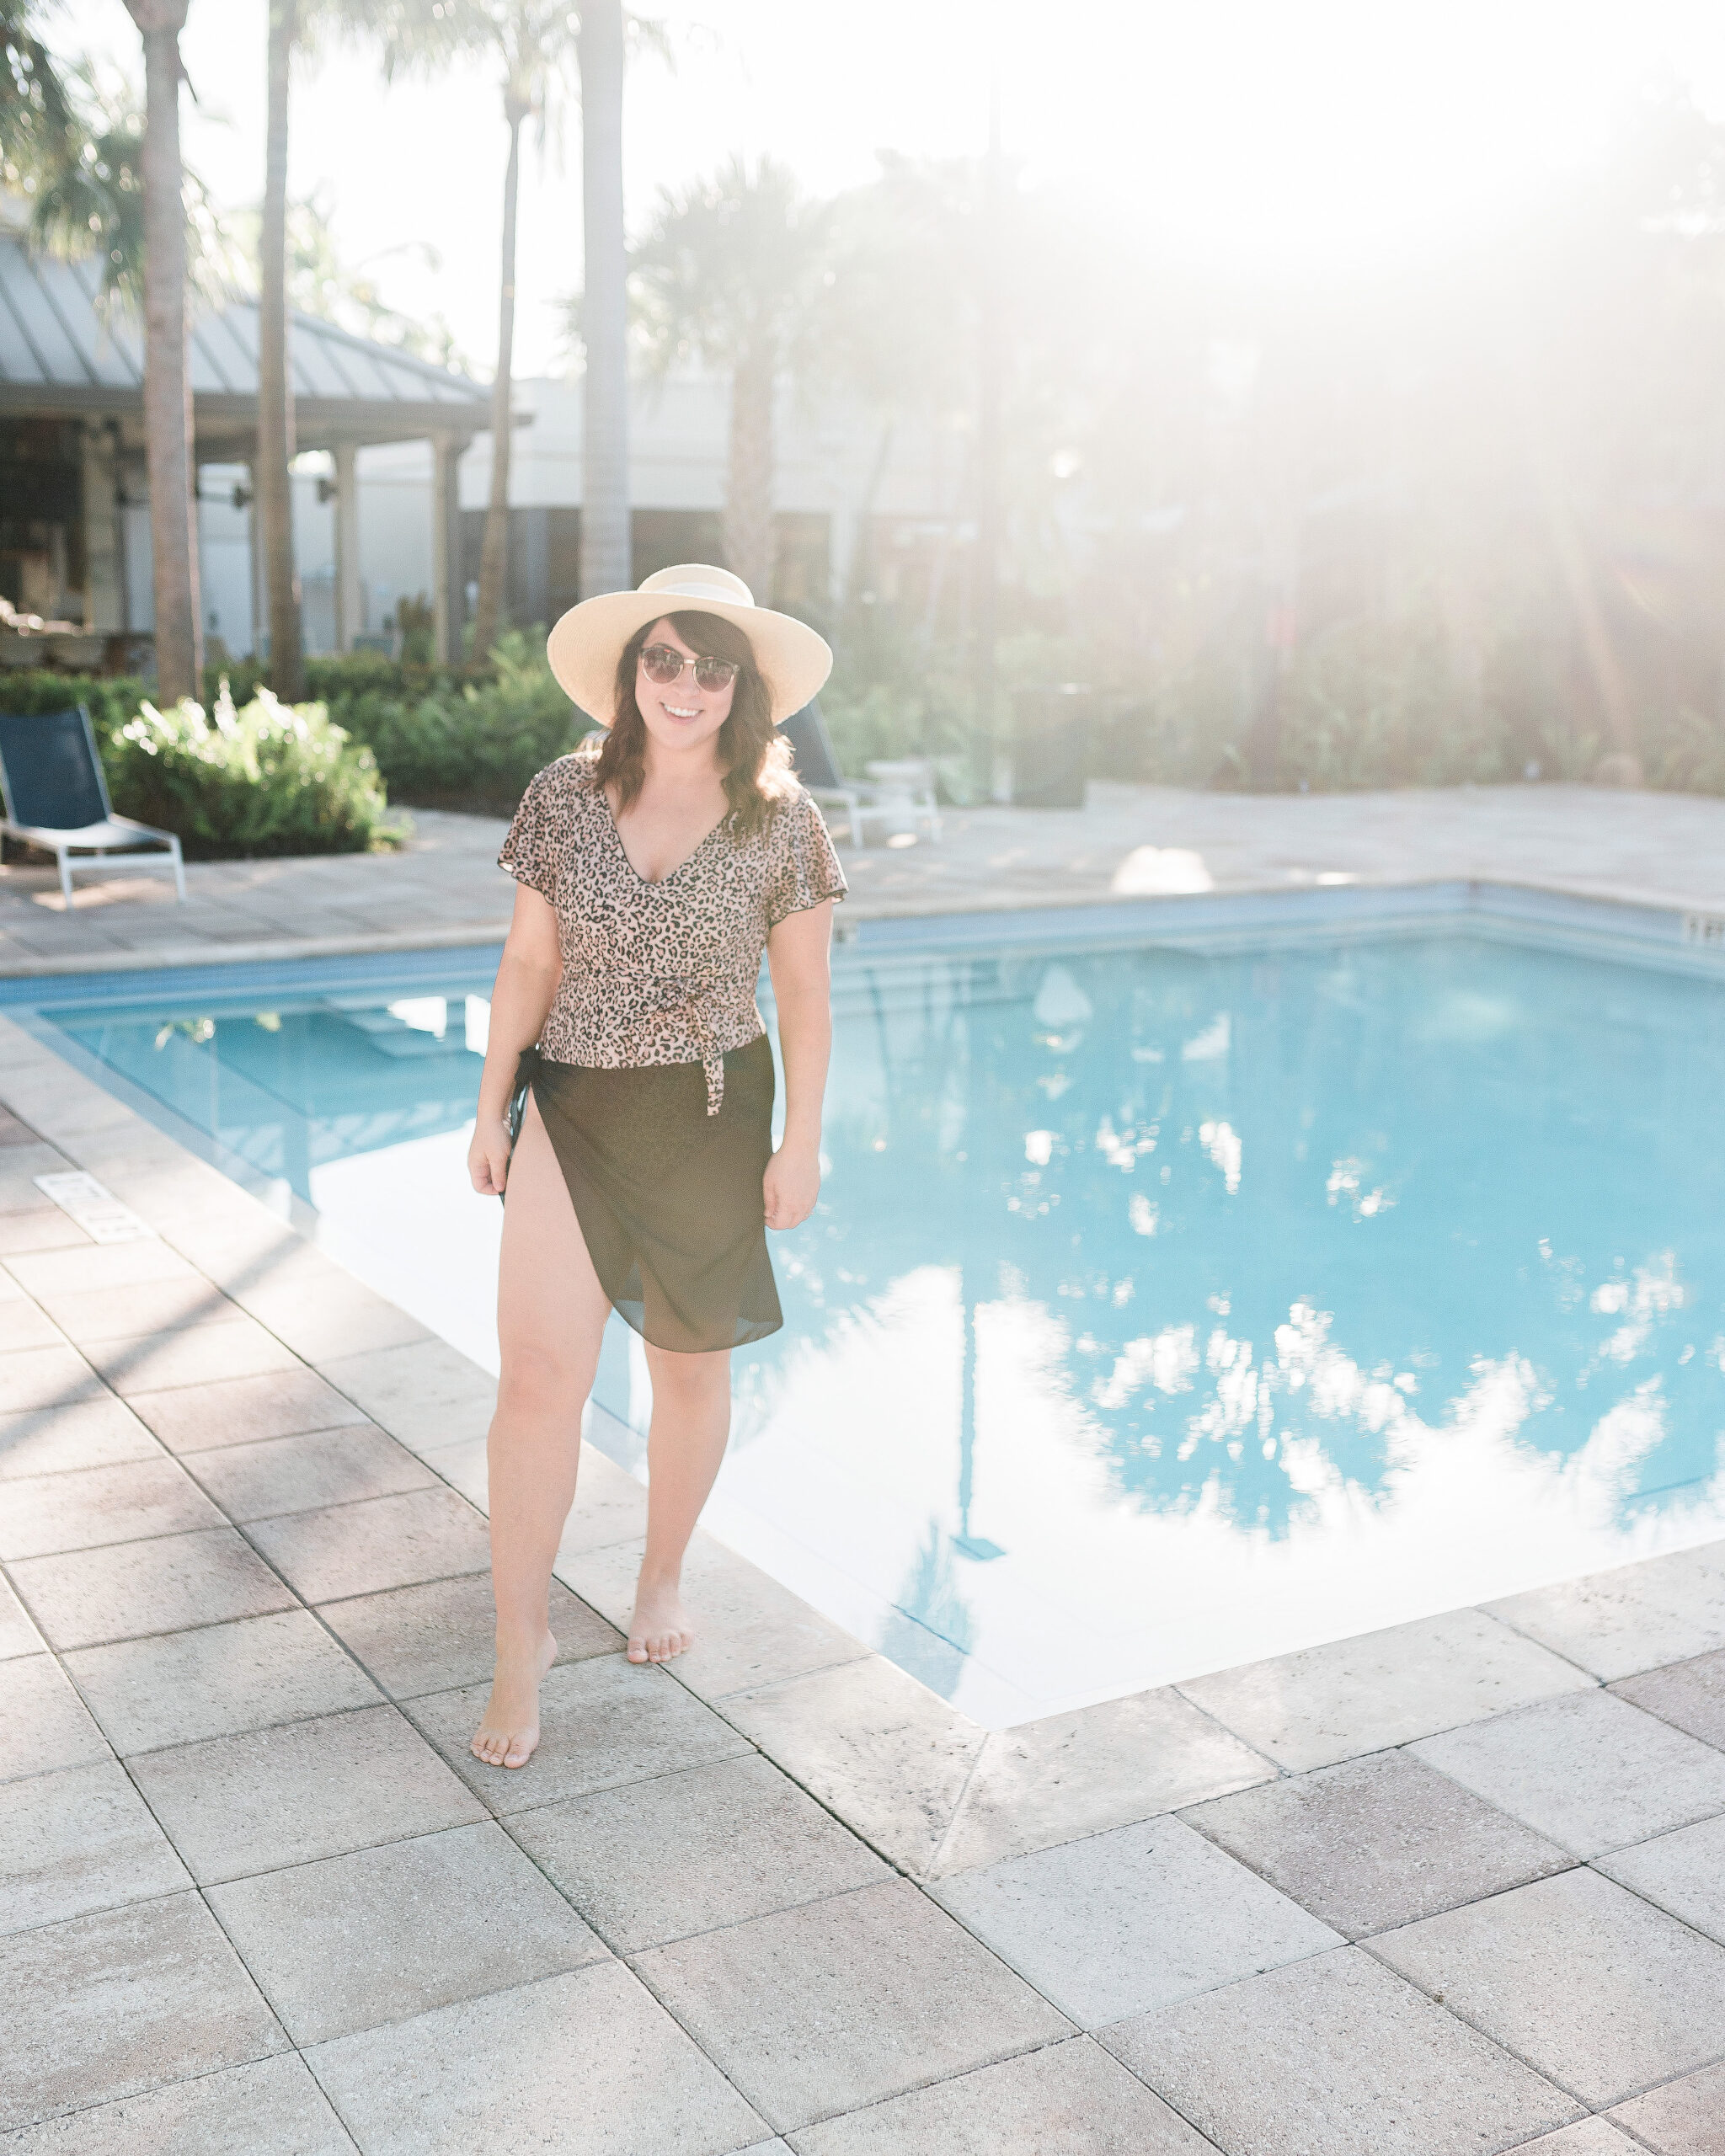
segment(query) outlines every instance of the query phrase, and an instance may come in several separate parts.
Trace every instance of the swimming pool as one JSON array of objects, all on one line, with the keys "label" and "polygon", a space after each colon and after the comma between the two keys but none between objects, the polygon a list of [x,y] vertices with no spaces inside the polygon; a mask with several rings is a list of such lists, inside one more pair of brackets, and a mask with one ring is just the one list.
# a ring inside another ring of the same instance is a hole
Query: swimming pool
[{"label": "swimming pool", "polygon": [[[736,1433],[708,1522],[718,1534],[983,1722],[998,1726],[1725,1534],[1725,969],[1703,935],[1646,946],[1598,927],[1364,901],[1321,913],[1242,905],[872,926],[838,953],[827,1177],[818,1214],[775,1245],[787,1329],[738,1357]],[[179,1134],[200,1134],[362,1277],[494,1369],[491,1304],[500,1209],[467,1189],[463,1162],[494,951],[342,961],[144,982],[35,985],[42,1024]],[[638,1467],[647,1393],[639,1343],[614,1321],[595,1396],[618,1419],[600,1439]]]}]

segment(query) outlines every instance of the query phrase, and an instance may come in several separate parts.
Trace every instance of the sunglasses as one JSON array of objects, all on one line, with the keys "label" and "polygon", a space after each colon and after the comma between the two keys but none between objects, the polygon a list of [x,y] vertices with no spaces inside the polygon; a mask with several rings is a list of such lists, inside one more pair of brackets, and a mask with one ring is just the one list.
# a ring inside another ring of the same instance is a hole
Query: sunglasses
[{"label": "sunglasses", "polygon": [[672,648],[663,644],[649,644],[639,654],[643,669],[652,683],[668,686],[679,680],[686,668],[692,666],[696,683],[702,691],[714,694],[730,686],[741,669],[740,663],[704,654],[691,660]]}]

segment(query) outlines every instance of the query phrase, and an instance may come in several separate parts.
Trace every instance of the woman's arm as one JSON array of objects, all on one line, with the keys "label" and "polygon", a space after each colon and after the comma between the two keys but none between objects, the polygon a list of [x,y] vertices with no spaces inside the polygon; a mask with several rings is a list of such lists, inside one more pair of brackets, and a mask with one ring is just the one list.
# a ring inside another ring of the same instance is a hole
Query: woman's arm
[{"label": "woman's arm", "polygon": [[562,966],[556,912],[538,891],[521,883],[491,1001],[487,1049],[468,1164],[473,1187],[483,1195],[501,1194],[505,1186],[510,1146],[505,1117],[520,1053],[537,1040],[560,979]]},{"label": "woman's arm", "polygon": [[785,1119],[781,1143],[768,1165],[763,1182],[766,1225],[779,1230],[796,1227],[812,1213],[820,1188],[820,1147],[822,1102],[830,1056],[831,1032],[829,948],[833,905],[830,899],[785,917],[769,933],[766,951],[776,1006],[786,1088]]}]

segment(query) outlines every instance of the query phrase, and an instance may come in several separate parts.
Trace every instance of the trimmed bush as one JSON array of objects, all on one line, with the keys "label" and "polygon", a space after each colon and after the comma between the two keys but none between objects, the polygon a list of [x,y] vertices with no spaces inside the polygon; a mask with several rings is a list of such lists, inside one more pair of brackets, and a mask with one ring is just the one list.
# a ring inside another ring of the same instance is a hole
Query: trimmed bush
[{"label": "trimmed bush", "polygon": [[104,760],[117,810],[178,833],[186,857],[193,860],[357,851],[393,842],[382,826],[387,804],[373,756],[332,723],[323,705],[286,706],[263,689],[239,710],[224,688],[210,713],[188,698],[165,712],[147,702],[106,739]]},{"label": "trimmed bush", "polygon": [[[311,693],[334,727],[371,751],[390,799],[399,803],[508,816],[536,771],[568,750],[588,729],[588,723],[555,683],[543,659],[542,640],[513,630],[501,638],[487,670],[403,665],[374,654],[312,659],[306,669]],[[0,676],[0,707],[19,713],[49,712],[82,702],[89,707],[118,808],[144,816],[119,798],[120,756],[113,746],[145,704],[149,686],[137,679],[72,676],[42,671]],[[225,671],[234,704],[247,710],[263,691],[262,669],[247,659]],[[211,707],[220,700],[220,684],[210,684],[206,693]]]},{"label": "trimmed bush", "polygon": [[494,671],[489,679],[445,679],[417,695],[404,696],[393,687],[361,690],[339,697],[332,707],[342,726],[371,749],[393,799],[418,806],[510,815],[534,774],[572,747],[588,731],[588,723],[552,678],[542,652],[519,632],[510,632],[493,651]]}]

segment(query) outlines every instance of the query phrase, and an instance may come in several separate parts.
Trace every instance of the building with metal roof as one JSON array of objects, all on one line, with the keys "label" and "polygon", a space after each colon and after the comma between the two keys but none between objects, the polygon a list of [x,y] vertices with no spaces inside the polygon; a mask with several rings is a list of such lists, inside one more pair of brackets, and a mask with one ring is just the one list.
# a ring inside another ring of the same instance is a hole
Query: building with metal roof
[{"label": "building with metal roof", "polygon": [[[90,637],[126,637],[148,627],[135,618],[139,578],[128,575],[125,549],[148,491],[144,456],[142,334],[123,309],[101,304],[98,265],[35,256],[17,237],[0,230],[0,593],[27,611],[79,622]],[[334,468],[337,643],[346,648],[360,626],[356,451],[366,445],[427,440],[432,450],[432,595],[440,656],[457,648],[464,608],[456,466],[463,449],[489,423],[489,390],[456,372],[298,312],[289,337],[298,450],[328,451]],[[200,465],[248,466],[257,441],[259,312],[255,302],[240,297],[195,312],[190,337],[195,458]]]}]

